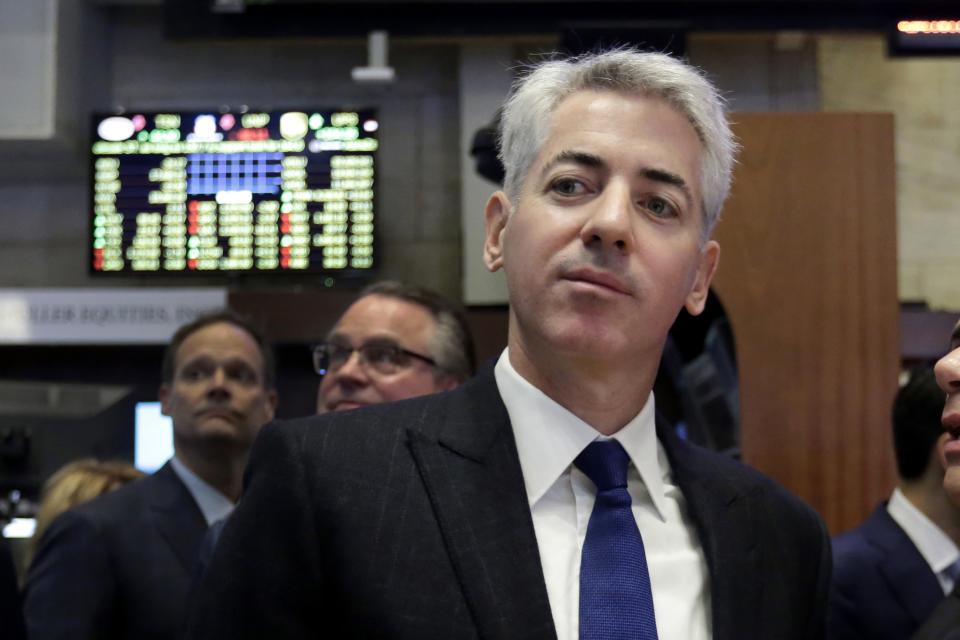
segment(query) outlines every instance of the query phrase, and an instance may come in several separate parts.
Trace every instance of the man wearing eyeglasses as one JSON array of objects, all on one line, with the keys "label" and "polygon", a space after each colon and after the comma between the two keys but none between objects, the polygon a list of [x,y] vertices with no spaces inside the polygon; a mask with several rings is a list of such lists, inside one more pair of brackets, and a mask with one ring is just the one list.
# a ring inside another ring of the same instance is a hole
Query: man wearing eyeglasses
[{"label": "man wearing eyeglasses", "polygon": [[736,146],[719,93],[699,71],[667,55],[623,49],[540,63],[516,83],[502,111],[501,153],[506,171],[504,190],[493,193],[486,206],[485,265],[506,274],[510,304],[508,346],[497,362],[452,391],[269,427],[262,432],[251,455],[244,498],[227,526],[211,564],[188,637],[198,640],[278,637],[485,640],[821,640],[824,636],[831,553],[825,527],[814,512],[773,482],[734,460],[684,442],[657,420],[652,388],[668,332],[680,310],[702,312],[720,251],[711,234],[728,191]]},{"label": "man wearing eyeglasses", "polygon": [[452,389],[474,374],[475,360],[472,339],[462,313],[444,298],[422,288],[393,281],[385,281],[367,287],[341,317],[325,341],[314,349],[314,366],[322,379],[318,388],[317,414],[400,400]]}]

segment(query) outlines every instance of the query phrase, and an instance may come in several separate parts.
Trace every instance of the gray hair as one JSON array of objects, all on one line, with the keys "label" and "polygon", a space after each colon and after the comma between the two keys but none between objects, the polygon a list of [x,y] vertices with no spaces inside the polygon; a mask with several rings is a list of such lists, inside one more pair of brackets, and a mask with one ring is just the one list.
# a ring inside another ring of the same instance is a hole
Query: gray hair
[{"label": "gray hair", "polygon": [[403,300],[420,306],[427,310],[435,320],[436,325],[429,349],[439,373],[449,375],[459,382],[465,381],[475,373],[476,359],[473,340],[463,311],[457,306],[435,292],[413,285],[397,281],[388,280],[372,284],[361,291],[357,299],[372,295],[379,295]]},{"label": "gray hair", "polygon": [[522,187],[530,167],[548,136],[552,113],[563,99],[578,91],[593,90],[636,93],[664,100],[686,118],[694,128],[704,148],[701,165],[704,223],[704,240],[712,233],[730,189],[732,168],[738,146],[726,118],[725,100],[700,70],[665,54],[623,48],[565,59],[556,59],[532,66],[516,82],[504,106],[501,124],[500,157],[505,169],[505,189],[512,202],[518,202]]}]

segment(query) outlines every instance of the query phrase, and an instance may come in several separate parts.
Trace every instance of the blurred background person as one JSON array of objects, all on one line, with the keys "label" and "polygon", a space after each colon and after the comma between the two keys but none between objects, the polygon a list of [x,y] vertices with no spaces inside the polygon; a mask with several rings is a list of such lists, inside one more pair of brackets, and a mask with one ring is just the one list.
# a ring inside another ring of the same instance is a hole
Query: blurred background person
[{"label": "blurred background person", "polygon": [[29,554],[30,560],[34,555],[42,536],[52,522],[65,511],[124,485],[145,475],[128,463],[121,461],[100,461],[93,458],[84,458],[66,464],[57,471],[45,482],[43,492],[36,519],[36,528],[30,543]]},{"label": "blurred background person", "polygon": [[399,400],[451,389],[473,375],[476,367],[474,345],[465,317],[458,307],[438,294],[420,287],[395,281],[384,281],[370,286],[361,291],[357,299],[342,315],[324,342],[314,348],[314,366],[322,378],[318,389],[317,414]]},{"label": "blurred background person", "polygon": [[887,503],[880,505],[862,525],[834,539],[834,574],[831,598],[830,635],[835,639],[897,640],[909,637],[927,618],[946,593],[954,587],[960,567],[960,509],[951,502],[943,487],[944,474],[943,449],[949,437],[942,429],[943,394],[931,368],[913,369],[895,397],[892,414],[894,447],[900,481]]},{"label": "blurred background person", "polygon": [[114,639],[161,640],[180,636],[190,580],[202,539],[210,524],[227,516],[238,500],[249,450],[261,427],[272,419],[277,401],[272,351],[261,333],[246,320],[229,310],[203,315],[176,331],[164,355],[159,396],[163,412],[172,419],[175,455],[159,472],[62,513],[44,532],[29,571],[24,594],[24,613],[31,639]]},{"label": "blurred background person", "polygon": [[[313,351],[314,369],[322,376],[317,395],[317,414],[400,400],[451,389],[472,376],[476,367],[475,347],[465,316],[460,308],[437,293],[421,287],[396,281],[383,281],[366,287],[339,319],[325,341],[315,346]],[[224,519],[211,526],[200,551],[196,573],[198,579],[204,573],[225,524]]]}]

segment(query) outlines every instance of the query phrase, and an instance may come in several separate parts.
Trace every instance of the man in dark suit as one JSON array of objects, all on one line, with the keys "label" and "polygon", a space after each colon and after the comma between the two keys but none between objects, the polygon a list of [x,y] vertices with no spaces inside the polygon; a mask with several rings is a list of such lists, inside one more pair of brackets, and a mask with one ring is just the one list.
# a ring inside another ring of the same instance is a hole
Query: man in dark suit
[{"label": "man in dark suit", "polygon": [[252,442],[260,428],[273,417],[276,400],[273,366],[269,347],[250,323],[230,312],[219,312],[201,317],[176,331],[164,357],[163,380],[159,393],[164,413],[173,419],[175,457],[158,472],[64,513],[46,530],[29,571],[24,605],[30,639],[44,640],[171,639],[181,635],[190,575],[200,543],[209,524],[227,515],[240,495],[243,472]]},{"label": "man in dark suit", "polygon": [[[939,386],[947,395],[942,415],[942,424],[950,439],[943,452],[946,468],[944,488],[956,505],[960,508],[960,322],[955,327],[951,337],[950,352],[937,363],[935,370]],[[923,625],[912,638],[912,640],[960,640],[960,584],[958,584],[947,598],[940,603]]]},{"label": "man in dark suit", "polygon": [[[317,394],[317,414],[354,409],[359,407],[404,399],[452,389],[473,375],[476,367],[474,344],[465,316],[459,308],[438,294],[419,286],[388,280],[375,283],[363,289],[337,322],[324,341],[313,348],[314,367],[321,378]],[[200,549],[196,571],[198,577],[205,572],[226,521],[221,520],[211,526]]]},{"label": "man in dark suit", "polygon": [[833,543],[834,573],[830,603],[830,636],[835,639],[903,640],[915,632],[946,594],[954,587],[960,565],[960,509],[951,502],[943,487],[944,471],[943,448],[949,438],[941,426],[943,394],[930,367],[913,370],[908,380],[898,392],[893,407],[893,439],[900,482],[887,503],[881,504],[861,526],[836,538]]},{"label": "man in dark suit", "polygon": [[701,312],[720,251],[710,235],[729,187],[735,145],[716,89],[694,69],[666,55],[624,50],[541,64],[517,84],[503,111],[502,151],[507,184],[487,202],[485,261],[490,270],[505,269],[511,304],[508,347],[497,362],[454,391],[267,427],[253,449],[243,499],[224,531],[191,619],[190,638],[526,638],[791,639],[823,637],[830,548],[823,525],[810,509],[752,469],[683,442],[656,422],[651,390],[669,328],[681,308]]}]

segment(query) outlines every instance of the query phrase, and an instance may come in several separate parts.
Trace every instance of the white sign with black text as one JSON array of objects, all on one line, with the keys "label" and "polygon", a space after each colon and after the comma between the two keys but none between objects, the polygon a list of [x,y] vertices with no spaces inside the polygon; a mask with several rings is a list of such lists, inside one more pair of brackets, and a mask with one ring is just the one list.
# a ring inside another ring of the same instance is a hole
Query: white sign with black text
[{"label": "white sign with black text", "polygon": [[221,288],[138,289],[129,288],[104,289],[0,289],[0,344],[162,344],[167,342],[179,326],[206,312],[227,306],[227,291]]}]

